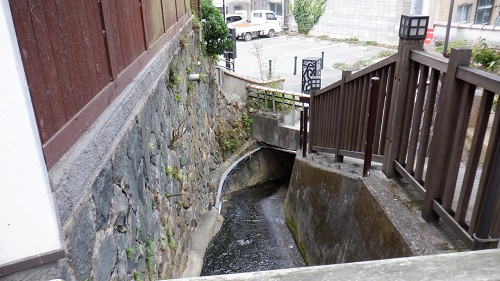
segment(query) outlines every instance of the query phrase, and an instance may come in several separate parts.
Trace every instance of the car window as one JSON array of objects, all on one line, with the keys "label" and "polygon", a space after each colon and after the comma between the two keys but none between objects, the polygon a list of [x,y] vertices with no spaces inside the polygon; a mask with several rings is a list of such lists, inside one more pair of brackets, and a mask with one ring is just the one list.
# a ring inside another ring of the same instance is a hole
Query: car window
[{"label": "car window", "polygon": [[276,16],[274,14],[270,13],[266,13],[266,19],[269,20],[276,20]]},{"label": "car window", "polygon": [[226,20],[228,22],[226,23],[231,23],[242,20],[243,18],[240,16],[228,16]]},{"label": "car window", "polygon": [[260,13],[254,13],[253,16],[257,18],[261,18],[262,17],[262,13],[258,12]]}]

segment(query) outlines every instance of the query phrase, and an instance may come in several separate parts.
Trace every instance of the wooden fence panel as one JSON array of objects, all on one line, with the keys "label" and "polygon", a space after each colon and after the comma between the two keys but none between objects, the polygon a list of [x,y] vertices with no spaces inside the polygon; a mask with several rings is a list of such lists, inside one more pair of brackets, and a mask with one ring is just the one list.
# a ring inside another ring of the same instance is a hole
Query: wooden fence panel
[{"label": "wooden fence panel", "polygon": [[53,0],[20,0],[10,2],[20,48],[24,64],[42,143],[46,142],[74,116],[103,88],[109,83],[111,78],[103,32],[99,3],[87,1]]},{"label": "wooden fence panel", "polygon": [[[313,150],[319,150],[325,152],[336,153],[337,161],[341,161],[342,156],[346,156],[362,158],[365,148],[368,126],[369,101],[371,93],[370,88],[370,79],[375,76],[384,78],[384,89],[379,90],[381,96],[377,101],[378,110],[374,120],[377,127],[373,130],[378,132],[374,142],[379,146],[382,142],[381,138],[386,134],[387,124],[384,128],[384,118],[387,114],[386,96],[391,95],[392,87],[390,72],[395,64],[395,56],[371,67],[351,75],[351,72],[343,72],[343,79],[315,93],[311,111],[313,115],[311,145]],[[375,152],[377,161],[382,160],[383,148]]]},{"label": "wooden fence panel", "polygon": [[107,41],[110,52],[110,59],[113,70],[113,76],[115,77],[139,56],[143,52],[146,50],[144,28],[142,18],[141,3],[137,0],[123,0],[119,1],[113,0],[102,0],[104,13],[104,18],[106,22],[106,32],[108,35]]},{"label": "wooden fence panel", "polygon": [[19,45],[30,92],[35,113],[38,123],[41,140],[44,142],[57,132],[51,108],[51,101],[46,93],[47,87],[44,77],[44,72],[40,58],[41,56],[37,43],[37,37],[33,28],[33,22],[31,17],[36,14],[29,11],[40,9],[40,7],[35,7],[27,1],[21,1],[11,1],[10,5],[16,30]]},{"label": "wooden fence panel", "polygon": [[162,0],[143,0],[142,3],[143,18],[144,24],[146,43],[148,48],[152,46],[155,41],[165,32],[165,26],[163,17],[163,13]]},{"label": "wooden fence panel", "polygon": [[177,20],[181,20],[179,19],[186,14],[186,5],[185,0],[174,0],[176,1],[177,15]]},{"label": "wooden fence panel", "polygon": [[168,31],[177,21],[177,14],[176,1],[174,0],[162,0],[163,13],[164,19],[165,31]]}]

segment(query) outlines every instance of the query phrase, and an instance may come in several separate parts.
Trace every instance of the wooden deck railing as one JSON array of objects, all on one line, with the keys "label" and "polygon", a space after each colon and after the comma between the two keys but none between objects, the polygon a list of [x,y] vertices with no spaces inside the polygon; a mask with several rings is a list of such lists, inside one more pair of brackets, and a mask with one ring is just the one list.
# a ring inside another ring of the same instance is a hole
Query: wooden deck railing
[{"label": "wooden deck railing", "polygon": [[[497,247],[500,231],[500,112],[492,110],[494,98],[500,94],[500,77],[469,67],[471,51],[466,49],[453,49],[449,60],[432,56],[418,49],[418,43],[405,43],[395,55],[354,74],[344,71],[341,80],[311,95],[311,124],[309,150],[336,154],[337,161],[342,161],[343,156],[362,158],[365,152],[368,123],[369,80],[373,77],[380,77],[380,87],[375,118],[375,131],[373,147],[374,161],[383,162],[383,171],[389,177],[400,175],[406,179],[424,199],[423,218],[429,221],[443,220],[461,239],[469,248],[478,249]],[[464,152],[466,136],[475,95],[481,95],[481,102],[469,152]],[[492,117],[493,123],[486,149],[483,145],[487,134],[487,125]],[[486,157],[481,168],[479,161],[484,149]]]},{"label": "wooden deck railing", "polygon": [[311,127],[310,138],[312,150],[332,153],[336,154],[339,161],[344,156],[360,158],[364,157],[366,135],[368,123],[368,106],[370,98],[370,78],[375,77],[380,77],[380,90],[377,105],[377,113],[375,117],[375,135],[373,149],[374,155],[372,160],[381,162],[383,158],[386,132],[387,132],[388,114],[392,92],[393,78],[396,56],[394,55],[352,75],[349,71],[343,71],[342,80],[312,94],[311,103]]},{"label": "wooden deck railing", "polygon": [[[488,145],[484,164],[481,172],[479,161],[495,94],[500,94],[500,77],[469,67],[471,51],[466,49],[453,50],[448,64],[444,59],[438,59],[421,51],[412,51],[410,57],[410,76],[404,111],[398,155],[394,162],[394,167],[424,198],[424,206],[423,215],[426,220],[435,221],[441,217],[469,247],[477,247],[479,240],[496,244],[494,240],[488,241],[487,237],[497,237],[500,233],[499,228],[497,202],[485,204],[485,194],[492,191],[497,193],[500,186],[492,186],[496,175],[492,174],[493,165],[495,152],[499,150],[499,142],[498,121],[500,114],[496,112]],[[463,177],[459,178],[472,106],[476,92],[481,94],[481,104],[470,149],[465,164]],[[478,223],[489,219],[487,230],[478,236]],[[474,188],[476,176],[481,173],[478,188]],[[487,214],[481,210],[488,208]],[[497,221],[493,221],[493,216],[497,216]],[[492,198],[499,197],[493,194]]]}]

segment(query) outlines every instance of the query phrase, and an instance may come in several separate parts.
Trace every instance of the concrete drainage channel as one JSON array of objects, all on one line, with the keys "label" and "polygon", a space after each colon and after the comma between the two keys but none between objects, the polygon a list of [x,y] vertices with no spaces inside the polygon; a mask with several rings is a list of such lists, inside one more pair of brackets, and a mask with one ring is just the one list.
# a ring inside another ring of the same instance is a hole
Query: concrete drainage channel
[{"label": "concrete drainage channel", "polygon": [[[223,172],[219,181],[219,186],[216,196],[214,209],[204,214],[192,238],[193,244],[190,251],[187,266],[182,277],[193,277],[200,276],[202,268],[204,256],[211,240],[219,231],[223,223],[224,219],[220,214],[222,208],[223,196],[239,192],[248,187],[261,186],[260,189],[267,189],[262,187],[265,183],[285,179],[286,182],[290,176],[293,166],[295,156],[293,151],[277,148],[265,146],[258,146],[237,159]],[[283,197],[283,191],[279,192]]]},{"label": "concrete drainage channel", "polygon": [[[362,280],[411,279],[418,276],[422,280],[449,280],[456,276],[468,279],[500,280],[500,272],[494,269],[500,266],[500,250],[478,252],[454,253],[462,249],[441,225],[431,225],[421,220],[418,208],[418,199],[404,193],[405,188],[384,178],[380,171],[374,170],[370,178],[362,179],[358,165],[333,163],[319,154],[310,154],[307,159],[266,148],[261,148],[244,155],[243,160],[232,166],[233,174],[225,172],[227,179],[224,187],[219,194],[227,194],[235,192],[246,186],[253,186],[274,179],[291,175],[287,191],[287,199],[285,205],[286,218],[302,253],[310,265],[345,263],[336,265],[311,268],[284,269],[276,271],[267,271],[198,278],[202,280],[261,280],[265,279],[286,280],[310,280],[310,278],[322,280]],[[202,239],[204,245],[196,254],[196,245],[192,247],[187,268],[183,277],[192,277],[199,276],[202,266],[203,256],[212,236],[219,230],[223,219],[215,209],[205,215],[199,225],[202,230],[206,216],[209,226],[202,232],[196,231],[193,237],[194,244],[199,244]],[[463,267],[462,263],[470,263],[469,258],[482,260],[476,267]],[[404,258],[400,257],[440,254],[450,253],[452,254]],[[242,239],[241,244],[247,244],[247,239]],[[389,258],[401,258],[397,259],[383,260]]]}]

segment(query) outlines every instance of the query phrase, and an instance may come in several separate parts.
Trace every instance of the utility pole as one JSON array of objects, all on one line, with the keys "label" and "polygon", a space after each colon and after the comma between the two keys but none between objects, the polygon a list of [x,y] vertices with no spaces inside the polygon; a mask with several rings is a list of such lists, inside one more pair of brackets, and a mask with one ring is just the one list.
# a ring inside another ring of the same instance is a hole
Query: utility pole
[{"label": "utility pole", "polygon": [[411,1],[411,5],[410,14],[413,15],[420,15],[422,14],[423,6],[423,0],[413,0]]},{"label": "utility pole", "polygon": [[454,0],[451,0],[449,11],[448,19],[447,24],[445,38],[443,54],[444,57],[448,57],[448,45],[450,33],[451,23],[453,14],[454,6]]},{"label": "utility pole", "polygon": [[227,19],[226,18],[226,7],[225,0],[223,0],[223,8],[222,6],[223,10],[223,17],[225,23]]}]

